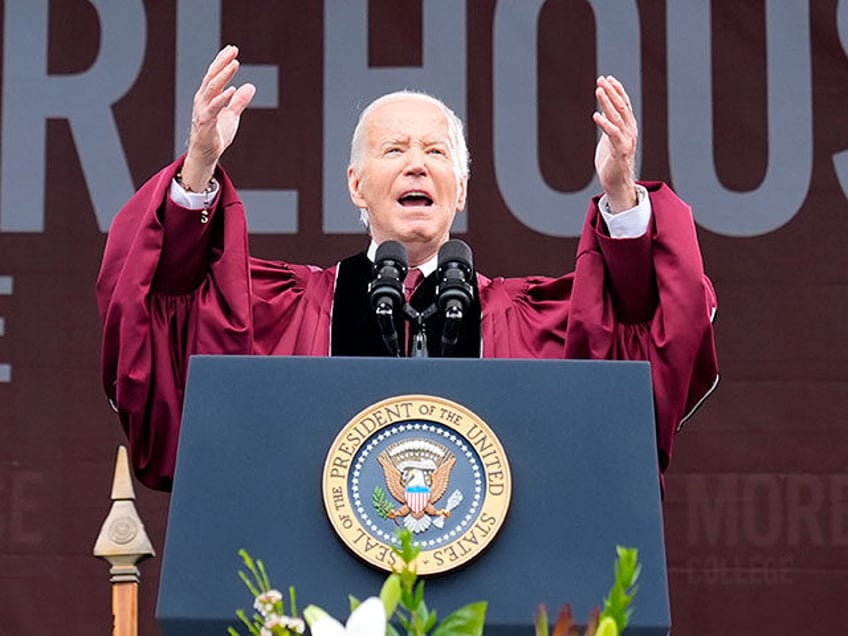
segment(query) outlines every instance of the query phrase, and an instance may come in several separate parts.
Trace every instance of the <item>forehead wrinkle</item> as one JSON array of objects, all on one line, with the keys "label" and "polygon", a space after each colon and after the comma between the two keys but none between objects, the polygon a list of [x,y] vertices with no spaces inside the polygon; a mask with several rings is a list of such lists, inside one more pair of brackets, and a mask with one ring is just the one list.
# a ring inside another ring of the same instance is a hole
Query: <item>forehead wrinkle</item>
[{"label": "forehead wrinkle", "polygon": [[445,138],[449,137],[449,123],[447,117],[441,112],[434,112],[426,119],[417,114],[411,117],[408,113],[399,113],[391,108],[398,102],[389,102],[369,113],[365,122],[366,131],[373,134],[386,135],[406,136],[410,135],[410,130],[420,130],[425,131],[424,135],[429,135],[436,131],[438,136]]},{"label": "forehead wrinkle", "polygon": [[388,134],[383,136],[382,136],[378,142],[379,146],[383,147],[393,145],[404,145],[409,143],[410,139],[410,135],[400,134]]},{"label": "forehead wrinkle", "polygon": [[410,135],[393,135],[382,138],[377,144],[381,147],[396,145],[402,145],[419,144],[425,147],[430,147],[440,145],[448,146],[450,141],[446,138],[425,136],[412,138],[414,137]]}]

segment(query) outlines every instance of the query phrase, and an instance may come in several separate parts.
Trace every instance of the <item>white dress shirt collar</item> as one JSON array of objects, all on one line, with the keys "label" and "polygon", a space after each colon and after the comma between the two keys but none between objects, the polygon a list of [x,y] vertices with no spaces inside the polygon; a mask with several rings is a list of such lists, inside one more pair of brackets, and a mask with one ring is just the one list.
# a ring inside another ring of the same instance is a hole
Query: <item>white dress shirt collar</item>
[{"label": "white dress shirt collar", "polygon": [[[417,269],[419,269],[424,277],[428,276],[437,269],[438,261],[438,255],[436,254],[423,263],[417,266]],[[367,253],[369,260],[374,261],[378,245],[372,238]]]}]

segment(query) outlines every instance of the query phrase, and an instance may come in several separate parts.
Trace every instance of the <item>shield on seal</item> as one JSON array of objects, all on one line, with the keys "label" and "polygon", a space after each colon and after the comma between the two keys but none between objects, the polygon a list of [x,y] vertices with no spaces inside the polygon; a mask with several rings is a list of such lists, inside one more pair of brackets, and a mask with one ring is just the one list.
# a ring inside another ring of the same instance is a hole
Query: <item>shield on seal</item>
[{"label": "shield on seal", "polygon": [[429,502],[430,496],[430,489],[428,486],[414,485],[409,485],[406,487],[405,494],[406,502],[415,515],[420,515]]}]

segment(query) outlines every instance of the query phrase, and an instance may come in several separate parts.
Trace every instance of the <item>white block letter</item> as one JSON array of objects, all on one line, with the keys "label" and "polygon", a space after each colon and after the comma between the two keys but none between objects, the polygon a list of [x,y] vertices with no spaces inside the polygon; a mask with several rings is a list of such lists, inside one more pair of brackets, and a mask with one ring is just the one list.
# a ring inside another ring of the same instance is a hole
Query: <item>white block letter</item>
[{"label": "white block letter", "polygon": [[[844,51],[848,52],[848,1],[844,0],[840,0],[837,10],[837,24],[839,37]],[[843,151],[834,155],[833,160],[835,170],[844,195],[848,198],[848,151]]]},{"label": "white block letter", "polygon": [[108,1],[90,0],[100,20],[100,50],[94,64],[84,72],[73,75],[47,75],[47,36],[48,4],[46,0],[5,2],[3,55],[2,174],[0,188],[0,232],[41,232],[44,228],[45,157],[46,119],[63,118],[69,122],[100,229],[107,231],[115,214],[135,190],[127,165],[111,106],[121,98],[134,83],[140,70],[146,44],[146,15],[141,0]]},{"label": "white block letter", "polygon": [[[213,2],[206,0],[179,0],[177,7],[177,36],[175,138],[175,155],[184,154],[190,126],[193,98],[210,63],[221,46],[221,13],[220,0]],[[289,190],[267,190],[239,188],[239,195],[247,210],[250,232],[276,234],[297,233],[297,192]],[[242,64],[235,81],[236,85],[251,81],[256,86],[257,92],[249,108],[263,108],[276,109],[278,105],[278,67],[270,65],[254,65]],[[246,51],[249,46],[242,46],[241,50]]]},{"label": "white block letter", "polygon": [[[494,25],[493,89],[494,93],[494,146],[496,178],[504,199],[514,215],[529,228],[546,235],[563,237],[580,235],[589,199],[600,190],[596,176],[582,191],[566,193],[555,190],[544,181],[539,165],[537,108],[537,39],[538,19],[544,0],[502,0],[497,4]],[[599,74],[616,74],[628,91],[638,121],[641,111],[640,41],[638,11],[633,0],[595,1],[590,2],[596,18],[597,30],[596,37]],[[587,113],[587,125],[594,126]]]},{"label": "white block letter", "polygon": [[[812,173],[812,109],[809,10],[808,3],[769,0],[766,5],[768,144],[768,163],[764,179],[756,190],[744,193],[728,190],[719,182],[714,165],[712,112],[710,3],[705,0],[667,3],[669,126],[669,153],[672,178],[675,187],[692,206],[699,224],[715,232],[730,236],[756,236],[776,230],[795,216],[806,197]],[[740,102],[738,110],[741,118],[747,106]]]}]

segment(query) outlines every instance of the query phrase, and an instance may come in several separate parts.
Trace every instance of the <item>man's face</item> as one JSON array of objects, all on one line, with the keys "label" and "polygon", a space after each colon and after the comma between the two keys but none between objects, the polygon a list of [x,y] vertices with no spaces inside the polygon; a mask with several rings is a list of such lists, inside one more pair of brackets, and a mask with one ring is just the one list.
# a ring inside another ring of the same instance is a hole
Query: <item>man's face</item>
[{"label": "man's face", "polygon": [[447,117],[437,105],[416,97],[402,97],[380,105],[369,114],[364,127],[364,151],[359,171],[349,167],[348,180],[351,197],[356,207],[368,209],[372,237],[378,244],[388,240],[398,240],[406,246],[412,260],[415,255],[430,257],[449,237],[449,230],[455,214],[464,208],[467,179],[458,177],[449,141]]}]

